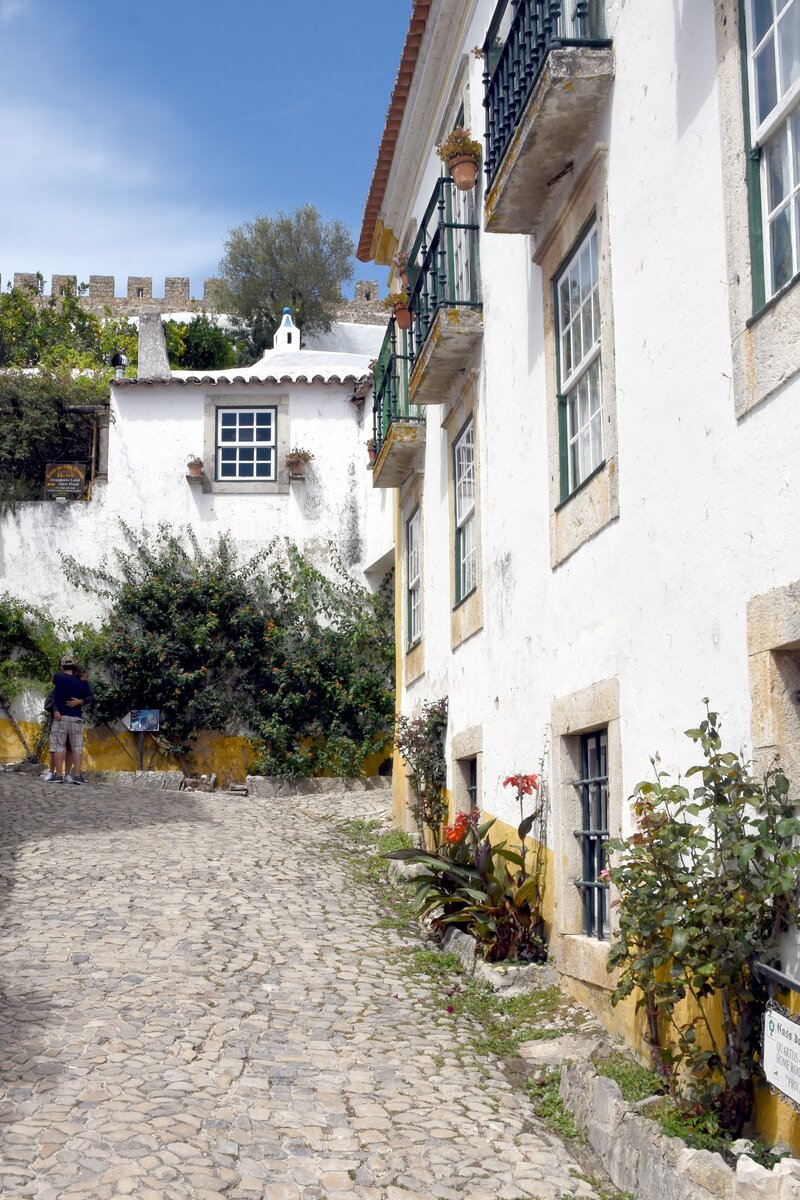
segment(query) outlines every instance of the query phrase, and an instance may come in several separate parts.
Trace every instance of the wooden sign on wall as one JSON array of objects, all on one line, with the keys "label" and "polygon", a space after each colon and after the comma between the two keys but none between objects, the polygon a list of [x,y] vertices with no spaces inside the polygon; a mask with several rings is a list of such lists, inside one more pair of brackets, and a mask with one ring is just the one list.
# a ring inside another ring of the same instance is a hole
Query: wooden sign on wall
[{"label": "wooden sign on wall", "polygon": [[45,471],[45,497],[52,500],[59,496],[63,496],[72,499],[79,499],[84,495],[86,484],[86,469],[85,464],[73,463],[47,463]]}]

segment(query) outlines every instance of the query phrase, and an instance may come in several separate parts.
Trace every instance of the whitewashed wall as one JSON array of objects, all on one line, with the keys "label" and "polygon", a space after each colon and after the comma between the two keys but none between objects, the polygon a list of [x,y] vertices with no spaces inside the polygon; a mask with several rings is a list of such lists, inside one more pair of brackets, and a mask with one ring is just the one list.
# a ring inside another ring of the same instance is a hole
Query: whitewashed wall
[{"label": "whitewashed wall", "polygon": [[[483,804],[509,821],[514,817],[512,798],[500,783],[513,770],[536,770],[548,733],[552,701],[610,677],[619,678],[624,796],[650,771],[649,758],[656,751],[669,772],[688,766],[699,754],[681,731],[698,723],[706,694],[724,717],[723,738],[730,747],[749,746],[751,702],[747,665],[746,606],[751,597],[798,579],[800,569],[800,381],[795,379],[741,421],[735,420],[727,294],[719,109],[713,7],[688,3],[611,6],[617,80],[590,144],[607,142],[618,417],[620,517],[554,570],[550,566],[547,407],[555,402],[545,382],[541,273],[532,260],[535,242],[527,236],[481,235],[485,336],[477,358],[483,630],[453,652],[450,647],[450,563],[452,534],[447,504],[447,434],[441,428],[442,408],[428,409],[423,498],[425,674],[408,687],[401,701],[407,712],[423,700],[450,695],[450,737],[471,726],[483,726]],[[440,105],[466,62],[475,130],[480,129],[481,63],[469,54],[483,39],[493,6],[479,2],[439,90]],[[439,169],[432,143],[404,215],[409,222],[423,213]],[[403,161],[394,162],[389,203],[400,205]],[[429,122],[435,130],[443,108]]]},{"label": "whitewashed wall", "polygon": [[66,583],[60,553],[69,553],[88,568],[112,559],[114,550],[125,546],[120,519],[138,532],[165,523],[175,530],[191,526],[203,546],[222,534],[234,540],[243,556],[260,551],[274,535],[290,537],[311,554],[323,557],[327,541],[333,541],[357,579],[367,581],[366,571],[388,553],[392,536],[390,505],[372,489],[365,469],[367,458],[363,406],[352,403],[353,384],[252,385],[231,391],[254,402],[289,392],[289,444],[303,446],[314,454],[305,482],[292,481],[288,495],[220,495],[206,493],[186,480],[186,458],[191,453],[203,454],[205,396],[225,397],[227,391],[195,385],[142,386],[113,388],[107,483],[96,483],[92,501],[59,505],[52,502],[23,503],[0,523],[0,586],[16,596],[43,607],[68,625],[96,618],[101,608],[96,598]]}]

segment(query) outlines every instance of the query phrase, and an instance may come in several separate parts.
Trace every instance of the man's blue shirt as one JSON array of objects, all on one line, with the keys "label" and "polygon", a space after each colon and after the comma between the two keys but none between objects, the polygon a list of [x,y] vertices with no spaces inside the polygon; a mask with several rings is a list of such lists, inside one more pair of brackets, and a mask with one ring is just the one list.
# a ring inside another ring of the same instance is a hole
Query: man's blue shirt
[{"label": "man's blue shirt", "polygon": [[[64,716],[81,717],[84,706],[94,700],[89,684],[76,676],[58,671],[53,678],[54,688],[54,709]],[[67,706],[67,699],[82,699],[83,705]]]}]

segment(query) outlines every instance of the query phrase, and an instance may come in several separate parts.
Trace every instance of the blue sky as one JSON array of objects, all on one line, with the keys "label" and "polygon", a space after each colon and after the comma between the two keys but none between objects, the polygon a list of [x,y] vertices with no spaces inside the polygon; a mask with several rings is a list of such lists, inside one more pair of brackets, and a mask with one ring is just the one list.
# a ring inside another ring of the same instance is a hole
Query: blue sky
[{"label": "blue sky", "polygon": [[[340,6],[321,0],[226,0],[0,0],[0,274],[4,288],[15,271],[76,274],[82,282],[91,274],[116,274],[118,294],[124,294],[127,275],[153,275],[155,293],[161,295],[164,275],[189,275],[192,295],[201,295],[203,278],[215,274],[228,230],[260,213],[267,215],[311,201],[327,219],[342,218],[357,236],[411,8],[411,0],[351,0]],[[385,269],[356,264],[357,276],[385,280]]]}]

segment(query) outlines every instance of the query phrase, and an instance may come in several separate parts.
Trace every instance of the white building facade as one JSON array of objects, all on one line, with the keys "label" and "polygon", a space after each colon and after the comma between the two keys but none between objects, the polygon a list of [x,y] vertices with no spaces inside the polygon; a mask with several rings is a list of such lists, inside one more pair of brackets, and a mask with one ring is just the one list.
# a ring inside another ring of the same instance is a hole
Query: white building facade
[{"label": "white building facade", "polygon": [[[723,740],[764,762],[777,752],[800,790],[800,0],[658,0],[654,4],[416,0],[364,218],[358,257],[393,266],[390,287],[400,290],[398,263],[406,263],[412,324],[407,333],[392,322],[376,371],[376,488],[396,495],[399,705],[407,713],[447,695],[449,783],[456,808],[473,802],[515,826],[515,805],[501,781],[510,773],[544,770],[551,794],[554,879],[553,947],[559,969],[581,995],[607,993],[608,917],[591,886],[600,861],[598,831],[630,832],[628,798],[658,752],[662,769],[674,774],[696,761],[698,751],[682,734],[703,717],[703,696],[723,715]],[[435,148],[460,124],[485,146],[476,190],[457,190]],[[788,946],[784,970],[800,976],[797,946]]]},{"label": "white building facade", "polygon": [[[384,332],[379,325],[340,329],[342,344],[358,349],[300,349],[299,333],[287,311],[273,347],[252,367],[198,374],[168,370],[160,315],[142,317],[139,378],[112,384],[110,422],[101,425],[98,464],[89,499],[59,503],[49,500],[23,502],[0,522],[0,585],[14,596],[44,609],[67,627],[99,618],[100,601],[66,581],[61,554],[68,554],[88,569],[113,560],[114,551],[127,549],[122,522],[138,534],[155,532],[162,523],[176,533],[190,528],[205,549],[221,536],[234,543],[243,559],[262,550],[275,537],[290,537],[317,565],[326,565],[332,545],[356,580],[375,589],[391,564],[391,497],[373,491],[366,470],[371,403],[371,364]],[[285,456],[294,447],[312,454],[302,479],[288,468]],[[191,455],[203,460],[202,474],[191,476],[186,461]]]}]

